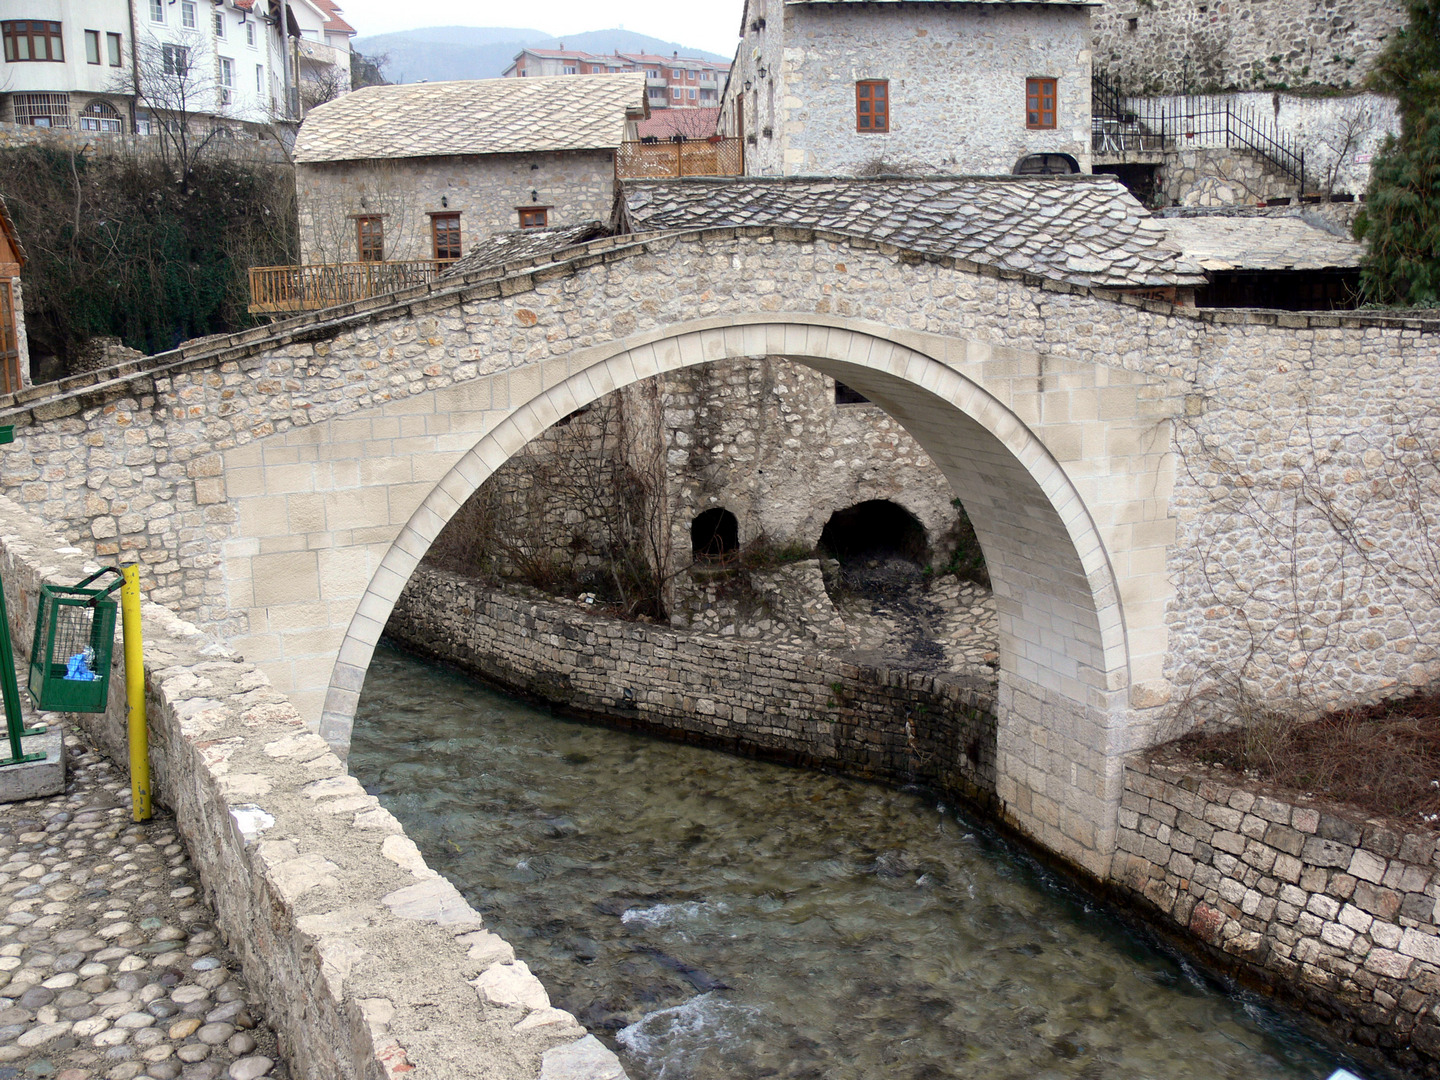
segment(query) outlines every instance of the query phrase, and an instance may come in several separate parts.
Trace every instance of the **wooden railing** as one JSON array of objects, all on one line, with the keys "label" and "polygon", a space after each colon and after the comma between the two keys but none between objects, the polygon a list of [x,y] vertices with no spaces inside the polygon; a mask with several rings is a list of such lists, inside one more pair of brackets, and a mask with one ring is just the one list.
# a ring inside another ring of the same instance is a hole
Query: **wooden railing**
[{"label": "wooden railing", "polygon": [[430,282],[453,263],[449,260],[415,260],[411,261],[361,262],[296,266],[254,267],[250,268],[251,314],[283,313],[313,310],[377,296]]},{"label": "wooden railing", "polygon": [[743,140],[729,138],[653,142],[628,142],[621,144],[616,156],[616,176],[621,179],[672,178],[691,176],[737,176],[743,174]]}]

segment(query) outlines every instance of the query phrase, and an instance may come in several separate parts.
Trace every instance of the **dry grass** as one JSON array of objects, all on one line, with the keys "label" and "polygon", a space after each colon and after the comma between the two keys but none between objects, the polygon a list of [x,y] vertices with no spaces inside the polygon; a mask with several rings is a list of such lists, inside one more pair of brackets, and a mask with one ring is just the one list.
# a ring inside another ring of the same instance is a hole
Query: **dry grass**
[{"label": "dry grass", "polygon": [[1440,822],[1440,691],[1364,708],[1340,711],[1300,724],[1259,722],[1237,730],[1194,732],[1178,739],[1171,747],[1183,755],[1256,776],[1265,782],[1353,806],[1371,816],[1382,816],[1410,826],[1436,827]]}]

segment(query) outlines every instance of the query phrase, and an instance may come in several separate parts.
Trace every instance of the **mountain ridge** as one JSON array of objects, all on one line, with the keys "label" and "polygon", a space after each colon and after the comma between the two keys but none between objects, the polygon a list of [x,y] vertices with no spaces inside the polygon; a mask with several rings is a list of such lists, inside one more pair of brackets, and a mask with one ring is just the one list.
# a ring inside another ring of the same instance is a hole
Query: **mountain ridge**
[{"label": "mountain ridge", "polygon": [[529,28],[440,26],[356,37],[353,46],[368,57],[388,55],[383,74],[391,82],[443,81],[499,77],[523,48],[568,48],[592,53],[647,52],[668,55],[673,53],[725,62],[731,58],[710,51],[692,48],[630,30],[613,28],[556,36]]}]

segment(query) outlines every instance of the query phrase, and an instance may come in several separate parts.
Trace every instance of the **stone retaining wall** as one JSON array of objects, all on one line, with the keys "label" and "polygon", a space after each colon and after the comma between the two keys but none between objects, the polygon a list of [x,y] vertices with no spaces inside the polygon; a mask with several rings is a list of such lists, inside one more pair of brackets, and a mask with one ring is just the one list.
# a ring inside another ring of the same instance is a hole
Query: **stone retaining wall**
[{"label": "stone retaining wall", "polygon": [[[293,1076],[307,1080],[391,1080],[416,1068],[425,1077],[483,1076],[497,1080],[615,1080],[624,1076],[617,1059],[567,1013],[551,1008],[545,990],[503,940],[483,929],[481,918],[450,883],[431,871],[396,819],[354,781],[320,738],[306,731],[295,709],[252,664],[245,663],[163,607],[144,607],[147,692],[155,800],[172,809],[229,947],[241,958],[247,980],[263,997]],[[6,498],[0,498],[0,573],[6,585],[12,632],[22,651],[28,646],[41,582],[73,583],[97,568]],[[109,713],[76,718],[115,762],[126,763],[123,675],[117,658]]]},{"label": "stone retaining wall", "polygon": [[1417,1076],[1440,1077],[1440,932],[1436,912],[1440,894],[1440,856],[1435,832],[1403,833],[1384,823],[1255,793],[1208,776],[1204,767],[1148,761],[1141,756],[1127,763],[1113,882],[1208,949],[1211,958],[1247,974],[1330,1021],[1333,1031],[1363,1046],[1373,1047]]},{"label": "stone retaining wall", "polygon": [[584,713],[678,738],[893,782],[927,782],[985,804],[994,794],[996,734],[993,687],[978,682],[860,666],[831,655],[776,642],[753,642],[604,617],[572,604],[520,596],[423,565],[414,572],[387,624],[387,634],[406,646],[532,696]]}]

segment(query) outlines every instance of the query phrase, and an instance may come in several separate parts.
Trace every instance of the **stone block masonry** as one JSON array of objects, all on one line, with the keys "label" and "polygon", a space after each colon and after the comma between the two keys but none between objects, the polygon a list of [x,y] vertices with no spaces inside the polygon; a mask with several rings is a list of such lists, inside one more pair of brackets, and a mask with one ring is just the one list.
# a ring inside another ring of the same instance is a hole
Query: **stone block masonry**
[{"label": "stone block masonry", "polygon": [[981,682],[860,666],[831,655],[777,642],[758,643],[603,617],[574,604],[528,598],[422,565],[414,573],[387,623],[387,635],[406,646],[516,690],[584,714],[691,741],[897,783],[925,782],[986,806],[995,794],[995,737],[994,688]]},{"label": "stone block masonry", "polygon": [[1265,89],[1272,86],[1359,88],[1391,35],[1407,23],[1404,0],[1211,0],[1209,4],[1188,0],[1106,0],[1103,8],[1092,15],[1094,67],[1135,92],[1190,92],[1209,89]]},{"label": "stone block masonry", "polygon": [[1114,885],[1159,913],[1160,920],[1202,944],[1221,965],[1240,970],[1332,1021],[1333,1029],[1354,1043],[1378,1049],[1416,1076],[1440,1077],[1440,856],[1434,831],[1405,832],[1385,823],[1235,786],[1201,766],[1135,757],[1125,767],[1118,847],[1111,874]]},{"label": "stone block masonry", "polygon": [[[292,1077],[394,1080],[403,1075],[534,1080],[576,1060],[584,1066],[557,1073],[583,1080],[624,1077],[617,1059],[594,1041],[570,1014],[551,1008],[546,991],[506,942],[489,932],[456,889],[430,869],[397,820],[356,782],[262,674],[159,605],[144,606],[147,693],[155,797],[173,816],[226,943],[239,958],[249,988],[262,999]],[[12,634],[27,647],[39,586],[44,581],[72,583],[97,568],[11,501],[0,497],[0,572],[6,583]],[[126,761],[124,683],[117,658],[110,712],[83,718],[89,735],[113,761]]]}]

